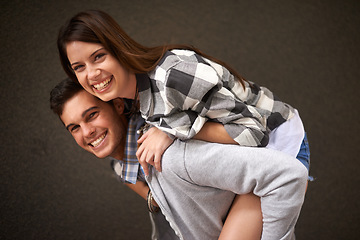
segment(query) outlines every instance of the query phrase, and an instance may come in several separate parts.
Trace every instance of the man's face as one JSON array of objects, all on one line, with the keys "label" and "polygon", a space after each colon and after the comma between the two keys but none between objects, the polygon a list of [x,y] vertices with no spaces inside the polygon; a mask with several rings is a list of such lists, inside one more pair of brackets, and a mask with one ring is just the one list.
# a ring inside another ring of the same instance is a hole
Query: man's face
[{"label": "man's face", "polygon": [[65,103],[62,115],[60,117],[67,129],[72,135],[79,146],[100,158],[111,156],[118,159],[122,156],[123,148],[123,143],[125,142],[126,130],[126,121],[120,110],[114,108],[114,106],[98,99],[84,90],[82,90]]}]

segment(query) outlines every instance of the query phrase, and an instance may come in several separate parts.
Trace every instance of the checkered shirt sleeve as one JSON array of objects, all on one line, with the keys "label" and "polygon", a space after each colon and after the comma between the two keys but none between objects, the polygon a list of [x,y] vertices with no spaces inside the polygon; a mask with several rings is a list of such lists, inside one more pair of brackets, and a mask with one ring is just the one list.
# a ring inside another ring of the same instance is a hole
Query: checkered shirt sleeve
[{"label": "checkered shirt sleeve", "polygon": [[124,159],[119,160],[112,158],[111,160],[111,164],[114,171],[119,180],[123,181],[122,182],[135,184],[137,180],[145,181],[144,172],[136,157],[137,145],[137,141],[138,137],[137,130],[143,125],[144,121],[140,115],[141,114],[135,114],[129,119],[128,129],[125,148]]},{"label": "checkered shirt sleeve", "polygon": [[222,123],[229,134],[235,141],[244,146],[266,146],[268,142],[268,133],[292,116],[291,107],[278,100],[268,89],[256,86],[252,87],[247,83],[245,90],[229,71],[225,68],[188,50],[174,50],[166,53],[155,70],[150,72],[146,75],[137,75],[139,89],[140,103],[140,111],[147,122],[172,135],[183,140],[191,138],[198,133],[206,121],[210,119],[213,121]]}]

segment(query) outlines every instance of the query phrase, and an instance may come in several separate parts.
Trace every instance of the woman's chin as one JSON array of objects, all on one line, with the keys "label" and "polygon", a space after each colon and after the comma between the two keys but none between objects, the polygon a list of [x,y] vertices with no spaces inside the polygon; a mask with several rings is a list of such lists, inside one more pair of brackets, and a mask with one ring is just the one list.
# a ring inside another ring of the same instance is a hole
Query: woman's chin
[{"label": "woman's chin", "polygon": [[102,93],[97,92],[96,95],[96,97],[100,98],[103,101],[107,102],[116,98],[112,92],[100,92]]}]

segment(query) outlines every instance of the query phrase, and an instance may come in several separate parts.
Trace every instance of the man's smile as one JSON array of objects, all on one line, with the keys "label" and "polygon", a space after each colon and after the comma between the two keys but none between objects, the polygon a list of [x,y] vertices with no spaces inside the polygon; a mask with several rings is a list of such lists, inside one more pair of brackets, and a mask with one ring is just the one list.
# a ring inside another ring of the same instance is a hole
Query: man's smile
[{"label": "man's smile", "polygon": [[89,143],[89,145],[95,148],[96,147],[98,147],[105,138],[107,134],[107,132],[104,133],[99,137],[95,140],[93,142]]}]

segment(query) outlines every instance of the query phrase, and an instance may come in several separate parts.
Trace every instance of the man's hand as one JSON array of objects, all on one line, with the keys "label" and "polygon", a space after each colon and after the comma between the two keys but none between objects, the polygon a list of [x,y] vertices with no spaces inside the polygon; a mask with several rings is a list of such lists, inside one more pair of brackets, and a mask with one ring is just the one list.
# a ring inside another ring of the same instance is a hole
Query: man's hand
[{"label": "man's hand", "polygon": [[138,157],[139,162],[143,168],[146,176],[149,174],[149,170],[148,165],[149,164],[153,165],[157,171],[161,172],[161,159],[162,155],[167,148],[172,144],[173,140],[165,133],[155,127],[151,127],[138,141],[138,143],[141,144],[136,153],[137,159]]}]

